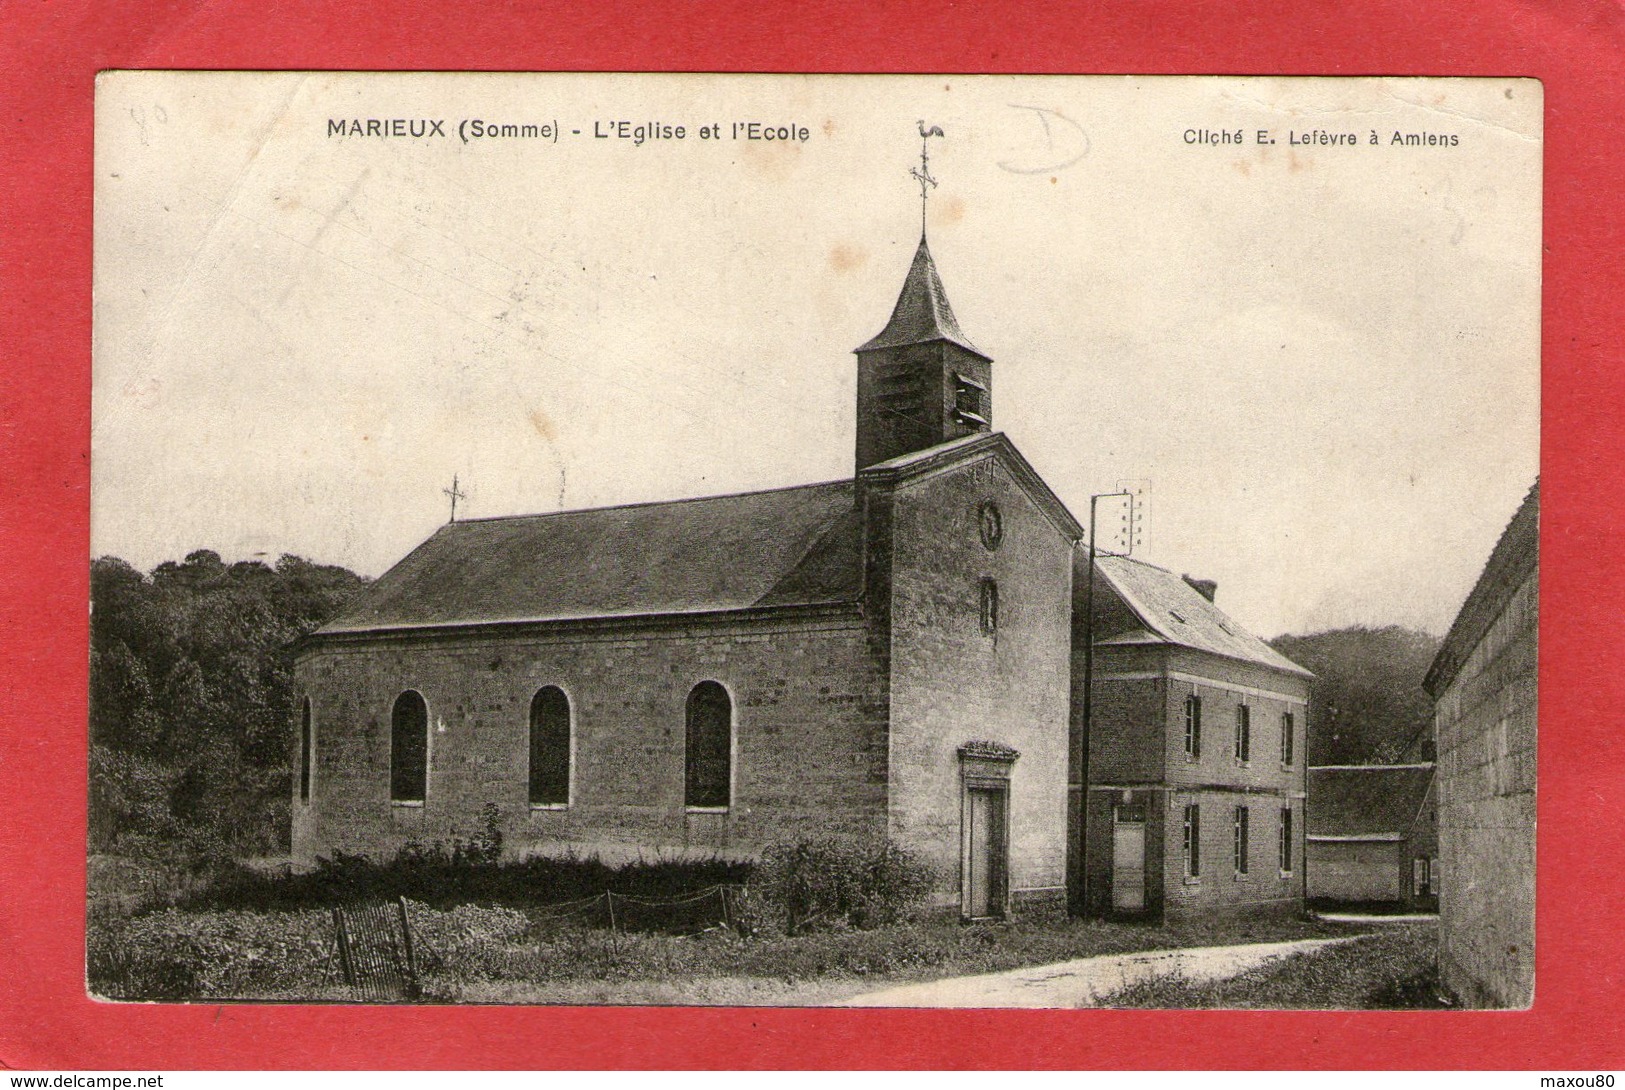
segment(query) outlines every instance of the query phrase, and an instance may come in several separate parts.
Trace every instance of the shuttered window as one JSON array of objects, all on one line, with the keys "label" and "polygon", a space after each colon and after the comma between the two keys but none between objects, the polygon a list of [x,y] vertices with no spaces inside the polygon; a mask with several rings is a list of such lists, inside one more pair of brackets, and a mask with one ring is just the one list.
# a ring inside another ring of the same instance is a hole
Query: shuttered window
[{"label": "shuttered window", "polygon": [[1200,876],[1200,808],[1198,804],[1187,804],[1184,809],[1183,832],[1183,852],[1185,859],[1185,872],[1187,877],[1194,878]]},{"label": "shuttered window", "polygon": [[1234,808],[1233,823],[1233,842],[1234,870],[1237,875],[1247,875],[1249,868],[1249,809],[1243,805]]},{"label": "shuttered window", "polygon": [[1279,870],[1284,873],[1291,873],[1293,865],[1293,813],[1290,807],[1282,807],[1280,814]]}]

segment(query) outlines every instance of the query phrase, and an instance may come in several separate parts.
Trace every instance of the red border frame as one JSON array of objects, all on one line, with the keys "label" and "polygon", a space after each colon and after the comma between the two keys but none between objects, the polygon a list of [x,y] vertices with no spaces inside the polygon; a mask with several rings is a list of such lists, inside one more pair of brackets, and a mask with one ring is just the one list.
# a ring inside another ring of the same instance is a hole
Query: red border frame
[{"label": "red border frame", "polygon": [[[9,487],[0,536],[5,671],[0,701],[0,1063],[16,1068],[1072,1067],[1229,1068],[1625,1068],[1625,1038],[1614,1025],[1620,991],[1620,844],[1625,688],[1611,636],[1623,602],[1611,555],[1620,521],[1621,299],[1625,299],[1625,137],[1625,9],[1615,0],[1375,0],[1360,7],[1296,0],[1105,0],[1073,5],[1027,0],[994,5],[876,1],[848,6],[706,0],[683,9],[608,0],[562,8],[449,0],[261,3],[14,0],[0,34],[0,345],[0,468]],[[92,1003],[82,993],[93,75],[102,68],[210,68],[1246,73],[1534,76],[1545,81],[1544,482],[1539,929],[1536,1007],[1527,1013],[1244,1013],[127,1006]]]}]

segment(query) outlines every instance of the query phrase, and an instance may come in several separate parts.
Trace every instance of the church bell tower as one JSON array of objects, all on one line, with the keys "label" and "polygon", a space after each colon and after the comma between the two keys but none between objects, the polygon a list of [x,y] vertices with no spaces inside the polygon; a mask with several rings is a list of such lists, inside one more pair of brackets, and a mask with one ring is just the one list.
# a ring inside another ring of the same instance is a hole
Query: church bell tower
[{"label": "church bell tower", "polygon": [[940,128],[921,126],[922,164],[910,172],[921,185],[922,207],[921,238],[889,322],[879,334],[855,350],[858,362],[856,449],[857,471],[881,462],[991,428],[991,359],[974,346],[958,326],[925,238],[924,203],[935,180],[929,175],[925,141],[931,136],[942,136]]}]

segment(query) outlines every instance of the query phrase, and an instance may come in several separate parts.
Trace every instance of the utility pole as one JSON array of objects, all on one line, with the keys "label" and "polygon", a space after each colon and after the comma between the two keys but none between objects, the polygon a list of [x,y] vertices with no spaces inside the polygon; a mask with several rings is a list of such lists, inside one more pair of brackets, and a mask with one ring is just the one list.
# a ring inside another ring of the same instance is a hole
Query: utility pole
[{"label": "utility pole", "polygon": [[1076,910],[1079,915],[1087,915],[1087,868],[1089,785],[1089,758],[1092,722],[1092,697],[1094,642],[1094,601],[1095,561],[1099,554],[1096,544],[1097,506],[1101,499],[1128,499],[1129,512],[1125,519],[1125,553],[1104,555],[1131,555],[1134,540],[1133,506],[1136,492],[1119,491],[1111,493],[1092,495],[1090,501],[1084,628],[1084,676],[1080,750],[1077,761],[1079,793],[1078,846],[1078,867],[1076,875]]}]

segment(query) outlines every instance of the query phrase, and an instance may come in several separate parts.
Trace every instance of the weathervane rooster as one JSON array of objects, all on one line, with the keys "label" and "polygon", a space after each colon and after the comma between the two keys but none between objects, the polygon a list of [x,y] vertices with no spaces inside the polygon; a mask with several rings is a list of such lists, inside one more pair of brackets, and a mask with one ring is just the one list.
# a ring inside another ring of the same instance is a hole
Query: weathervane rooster
[{"label": "weathervane rooster", "polygon": [[922,141],[921,162],[919,167],[910,169],[910,173],[920,185],[922,204],[922,236],[924,235],[926,220],[926,206],[930,189],[937,187],[938,183],[929,173],[928,139],[932,137],[944,138],[945,134],[940,126],[933,125],[928,129],[924,121],[920,119],[917,124]]}]

